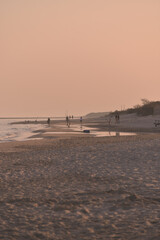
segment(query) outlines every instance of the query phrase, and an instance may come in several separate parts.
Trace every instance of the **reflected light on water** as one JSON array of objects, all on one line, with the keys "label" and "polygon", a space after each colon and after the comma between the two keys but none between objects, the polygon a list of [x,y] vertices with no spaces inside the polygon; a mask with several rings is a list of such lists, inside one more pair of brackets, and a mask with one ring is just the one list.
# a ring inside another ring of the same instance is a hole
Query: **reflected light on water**
[{"label": "reflected light on water", "polygon": [[[74,132],[65,131],[65,130],[62,132],[47,132],[44,134],[56,134],[54,135],[59,134],[81,134],[94,135],[96,137],[112,137],[129,136],[136,135],[136,133],[127,132],[123,132],[107,131],[99,131],[98,129],[85,126],[81,125],[83,124],[78,125],[74,124],[70,126],[70,130]],[[87,131],[88,130],[91,132],[89,133],[83,131]],[[61,126],[62,128],[62,125]]]}]

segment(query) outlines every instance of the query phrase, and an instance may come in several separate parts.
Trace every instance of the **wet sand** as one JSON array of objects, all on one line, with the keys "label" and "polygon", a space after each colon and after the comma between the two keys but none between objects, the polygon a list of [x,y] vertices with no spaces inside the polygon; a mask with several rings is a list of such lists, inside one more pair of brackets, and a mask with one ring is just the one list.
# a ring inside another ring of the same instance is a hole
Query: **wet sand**
[{"label": "wet sand", "polygon": [[[111,137],[107,137],[99,138],[76,134],[71,135],[66,133],[60,136],[48,135],[42,140],[37,140],[22,142],[4,143],[0,145],[0,190],[1,194],[0,205],[0,239],[14,240],[28,239],[120,239],[160,239],[160,154],[159,148],[160,144],[160,134],[139,134],[135,136]],[[52,131],[57,127],[55,126],[49,130]],[[60,127],[58,131],[63,131]]]}]

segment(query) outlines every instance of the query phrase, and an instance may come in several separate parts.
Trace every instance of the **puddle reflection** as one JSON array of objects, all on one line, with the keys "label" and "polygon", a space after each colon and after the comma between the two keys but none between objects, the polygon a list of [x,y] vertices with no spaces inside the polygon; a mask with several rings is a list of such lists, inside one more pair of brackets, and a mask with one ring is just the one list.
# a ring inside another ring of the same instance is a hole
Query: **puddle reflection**
[{"label": "puddle reflection", "polygon": [[106,137],[117,136],[115,137],[124,136],[129,136],[136,135],[136,133],[127,132],[123,132],[109,131],[98,131],[97,129],[84,126],[82,124],[80,125],[73,125],[72,124],[71,129],[75,131],[80,131],[84,133],[84,131],[89,130],[90,132],[90,134],[94,134],[97,137],[104,137],[108,136]]},{"label": "puddle reflection", "polygon": [[72,131],[66,131],[66,126],[60,125],[61,129],[63,126],[64,130],[65,131],[46,132],[43,134],[52,134],[56,135],[65,134],[86,134],[91,135],[97,137],[111,137],[130,136],[137,135],[136,133],[126,132],[107,131],[98,131],[98,129],[89,127],[82,125],[83,124],[78,125],[74,124],[76,125],[70,125],[70,130]]}]

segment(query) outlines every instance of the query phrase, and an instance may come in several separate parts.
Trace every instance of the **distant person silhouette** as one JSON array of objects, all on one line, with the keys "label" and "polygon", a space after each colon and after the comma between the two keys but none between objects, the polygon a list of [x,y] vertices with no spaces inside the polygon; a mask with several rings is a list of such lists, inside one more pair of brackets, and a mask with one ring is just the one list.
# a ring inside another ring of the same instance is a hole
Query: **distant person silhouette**
[{"label": "distant person silhouette", "polygon": [[50,119],[49,117],[47,121],[48,125],[50,125]]},{"label": "distant person silhouette", "polygon": [[120,118],[118,113],[116,113],[115,118],[115,122],[118,123],[119,123]]},{"label": "distant person silhouette", "polygon": [[69,118],[70,117],[66,116],[66,124],[69,128],[70,127],[70,123]]},{"label": "distant person silhouette", "polygon": [[66,116],[66,124],[68,127],[68,123],[69,119],[68,116]]}]

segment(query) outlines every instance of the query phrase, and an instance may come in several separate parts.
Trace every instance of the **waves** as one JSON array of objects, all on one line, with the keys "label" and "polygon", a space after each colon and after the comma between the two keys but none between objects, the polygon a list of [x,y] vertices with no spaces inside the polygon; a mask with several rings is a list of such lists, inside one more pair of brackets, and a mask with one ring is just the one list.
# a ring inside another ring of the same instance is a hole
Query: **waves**
[{"label": "waves", "polygon": [[[29,140],[32,135],[33,137],[36,133],[33,132],[44,128],[47,126],[44,124],[24,124],[10,124],[13,123],[13,119],[0,119],[0,142],[4,142],[19,141]],[[14,122],[16,122],[15,119]]]}]

